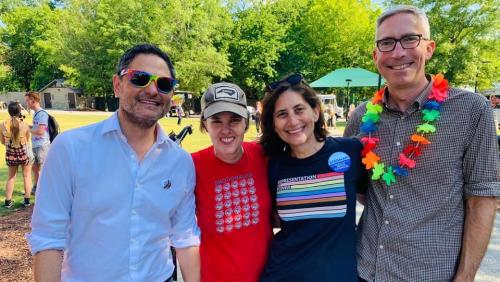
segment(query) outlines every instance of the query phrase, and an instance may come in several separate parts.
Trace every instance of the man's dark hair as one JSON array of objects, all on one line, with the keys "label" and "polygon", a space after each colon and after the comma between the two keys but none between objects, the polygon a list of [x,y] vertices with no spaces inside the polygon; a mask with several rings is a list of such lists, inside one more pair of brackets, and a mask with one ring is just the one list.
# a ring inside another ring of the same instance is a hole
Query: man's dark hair
[{"label": "man's dark hair", "polygon": [[295,92],[301,95],[304,100],[314,109],[319,109],[319,118],[314,124],[314,136],[318,142],[324,141],[327,135],[323,113],[320,100],[315,91],[307,84],[301,81],[301,82],[295,85],[291,85],[288,83],[284,83],[271,92],[267,92],[262,102],[261,124],[262,134],[259,140],[259,142],[262,146],[266,155],[270,156],[285,155],[290,154],[290,149],[287,143],[285,143],[275,131],[274,128],[274,112],[276,103],[281,94],[288,90]]},{"label": "man's dark hair", "polygon": [[167,63],[168,67],[173,79],[177,78],[176,77],[175,70],[169,56],[163,51],[155,45],[146,43],[140,44],[134,46],[126,51],[119,61],[115,72],[119,75],[122,70],[127,68],[133,59],[137,56],[141,54],[150,54],[155,55],[163,59]]},{"label": "man's dark hair", "polygon": [[8,105],[8,112],[11,117],[15,117],[20,118],[22,117],[21,111],[21,107],[19,102],[17,102],[11,101]]}]

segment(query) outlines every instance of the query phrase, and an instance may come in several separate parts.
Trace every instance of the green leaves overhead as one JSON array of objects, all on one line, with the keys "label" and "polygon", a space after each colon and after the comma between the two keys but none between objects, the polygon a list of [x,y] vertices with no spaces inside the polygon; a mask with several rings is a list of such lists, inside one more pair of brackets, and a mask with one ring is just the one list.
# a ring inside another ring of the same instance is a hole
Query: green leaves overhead
[{"label": "green leaves overhead", "polygon": [[[37,75],[48,74],[52,76],[49,81],[63,75],[72,85],[82,87],[87,95],[98,96],[111,96],[113,92],[110,80],[115,71],[115,66],[122,53],[135,44],[146,42],[156,44],[169,53],[176,67],[181,89],[199,92],[203,90],[216,78],[224,78],[230,74],[230,64],[227,52],[227,41],[232,28],[232,21],[228,9],[217,0],[171,0],[167,1],[147,0],[71,0],[67,1],[57,1],[58,7],[51,10],[48,5],[16,6],[1,17],[6,26],[2,31],[3,41],[13,50],[24,55],[16,57],[14,52],[6,53],[6,63],[10,65],[16,77],[21,78],[25,89],[32,88],[37,89],[42,86],[32,83]],[[14,23],[23,19],[30,19],[36,23],[36,27],[24,28],[38,33],[35,37],[27,34],[19,36],[20,26]],[[25,67],[25,73],[19,73],[12,61],[18,57],[24,58],[24,62],[16,65]],[[12,45],[6,36],[18,41],[29,40],[21,45]],[[46,64],[54,64],[56,72],[47,68]],[[27,57],[35,46],[38,52]],[[47,14],[40,14],[39,10],[43,10]]]},{"label": "green leaves overhead", "polygon": [[[302,72],[310,82],[333,70],[342,67],[362,67],[375,71],[372,56],[376,17],[382,12],[369,0],[229,0],[0,0],[0,84],[7,90],[37,89],[56,78],[64,77],[70,84],[84,88],[84,94],[94,96],[109,96],[113,94],[111,80],[117,60],[125,50],[138,43],[147,42],[158,45],[170,54],[175,65],[181,89],[193,91],[198,96],[211,83],[222,80],[232,81],[243,87],[250,99],[262,97],[264,85],[292,72]],[[474,1],[470,0],[444,1],[427,0],[399,1],[389,3],[407,3],[425,8],[431,21],[432,38],[438,45],[433,57],[428,63],[427,73],[443,72],[451,84],[473,86],[477,82],[479,89],[490,88],[492,82],[500,80],[499,62],[500,44],[498,33],[500,22],[498,0]],[[430,112],[423,117],[431,122],[440,117]]]}]

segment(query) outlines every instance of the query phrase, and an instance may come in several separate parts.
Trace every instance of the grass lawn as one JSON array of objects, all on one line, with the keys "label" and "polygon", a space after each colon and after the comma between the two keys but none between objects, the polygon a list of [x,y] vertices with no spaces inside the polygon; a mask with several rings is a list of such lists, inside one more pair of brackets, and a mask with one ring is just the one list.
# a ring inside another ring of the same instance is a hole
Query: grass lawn
[{"label": "grass lawn", "polygon": [[[164,118],[159,122],[167,134],[172,131],[178,133],[185,125],[193,125],[193,134],[186,137],[181,145],[189,152],[194,152],[210,145],[209,135],[199,132],[199,118],[191,118],[183,119],[181,126],[178,126],[176,116],[171,118]],[[58,122],[62,131],[98,122],[107,118],[112,113],[90,112],[51,112]],[[5,184],[7,177],[7,167],[4,160],[5,156],[5,146],[0,145],[0,216],[22,207],[23,197],[23,188],[22,171],[20,168],[18,172],[13,195],[14,207],[10,209],[3,208],[3,204],[5,199]],[[258,136],[253,122],[246,134],[245,140],[254,140]],[[5,110],[0,112],[0,121],[4,121],[9,116]],[[30,124],[32,123],[32,116],[28,116],[26,121]],[[34,201],[32,196],[32,203]]]}]

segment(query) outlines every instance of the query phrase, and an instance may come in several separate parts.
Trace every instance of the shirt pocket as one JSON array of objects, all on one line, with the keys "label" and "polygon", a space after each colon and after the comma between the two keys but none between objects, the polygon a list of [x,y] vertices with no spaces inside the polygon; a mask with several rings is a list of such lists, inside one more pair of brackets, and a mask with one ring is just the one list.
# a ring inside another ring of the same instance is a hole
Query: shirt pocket
[{"label": "shirt pocket", "polygon": [[344,173],[334,172],[327,173],[296,178],[292,178],[291,181],[280,181],[277,188],[277,194],[276,201],[278,212],[282,220],[287,221],[321,218],[341,218],[346,215],[347,207],[347,197],[344,178]]}]

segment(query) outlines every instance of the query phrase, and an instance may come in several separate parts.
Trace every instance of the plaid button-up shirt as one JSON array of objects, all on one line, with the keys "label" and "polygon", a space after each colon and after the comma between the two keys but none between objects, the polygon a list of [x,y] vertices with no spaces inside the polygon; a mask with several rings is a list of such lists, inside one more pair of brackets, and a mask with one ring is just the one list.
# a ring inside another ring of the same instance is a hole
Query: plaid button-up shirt
[{"label": "plaid button-up shirt", "polygon": [[[360,277],[368,281],[450,281],[453,277],[459,262],[464,222],[464,199],[469,196],[500,196],[499,152],[496,138],[492,110],[487,100],[480,95],[456,89],[449,89],[448,98],[441,106],[441,118],[435,123],[437,131],[427,137],[432,144],[424,146],[421,156],[416,158],[416,167],[412,169],[407,177],[397,177],[397,183],[388,186],[382,181],[372,181],[366,196],[366,205],[360,223],[358,238],[358,269]],[[422,123],[422,108],[432,87],[430,83],[405,112],[390,108],[387,102],[387,91],[384,96],[383,105],[384,110],[378,124],[379,130],[373,135],[381,139],[375,151],[386,165],[397,165],[399,152],[410,143],[410,137],[416,130],[416,126]],[[346,128],[345,136],[359,136],[359,125],[367,107],[365,102],[356,109]]]}]

